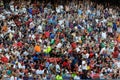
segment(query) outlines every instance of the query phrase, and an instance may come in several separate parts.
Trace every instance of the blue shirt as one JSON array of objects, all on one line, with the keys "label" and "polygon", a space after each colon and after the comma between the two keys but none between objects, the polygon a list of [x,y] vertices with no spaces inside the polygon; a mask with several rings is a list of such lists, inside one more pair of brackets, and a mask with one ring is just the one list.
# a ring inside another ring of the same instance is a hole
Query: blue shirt
[{"label": "blue shirt", "polygon": [[34,60],[38,60],[38,57],[34,56],[33,59]]},{"label": "blue shirt", "polygon": [[117,26],[116,23],[113,23],[113,29],[117,30]]},{"label": "blue shirt", "polygon": [[51,33],[50,36],[51,39],[54,39],[55,35],[56,34]]},{"label": "blue shirt", "polygon": [[28,11],[31,15],[32,13],[32,8],[29,8]]},{"label": "blue shirt", "polygon": [[79,9],[78,12],[79,16],[80,15],[82,14],[82,10]]}]

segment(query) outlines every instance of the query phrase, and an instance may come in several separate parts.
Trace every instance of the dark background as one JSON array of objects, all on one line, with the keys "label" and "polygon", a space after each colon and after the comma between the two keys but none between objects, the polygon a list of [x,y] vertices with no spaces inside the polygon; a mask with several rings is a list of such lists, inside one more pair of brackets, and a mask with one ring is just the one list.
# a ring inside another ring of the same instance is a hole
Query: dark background
[{"label": "dark background", "polygon": [[[117,6],[120,7],[120,0],[89,0],[98,3],[98,4],[103,4],[104,6],[108,7],[112,5],[112,6]],[[32,2],[38,1],[41,2],[44,1],[45,3],[51,2],[53,4],[56,3],[56,2],[60,4],[65,4],[67,1],[71,2],[72,0],[31,0]],[[11,0],[3,0],[4,4],[8,4]],[[83,1],[83,0],[76,0],[76,1]],[[15,0],[15,1],[19,1],[19,0]],[[29,0],[26,0],[26,1],[29,1]],[[20,0],[21,2],[22,0]],[[85,0],[84,0],[85,1]],[[87,0],[86,1],[87,1]]]}]

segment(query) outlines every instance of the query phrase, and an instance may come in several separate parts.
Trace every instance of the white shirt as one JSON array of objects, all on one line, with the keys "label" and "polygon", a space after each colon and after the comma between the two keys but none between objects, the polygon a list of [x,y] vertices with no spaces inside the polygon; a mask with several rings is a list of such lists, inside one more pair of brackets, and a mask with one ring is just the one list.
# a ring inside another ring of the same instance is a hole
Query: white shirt
[{"label": "white shirt", "polygon": [[64,21],[63,19],[58,21],[59,23],[57,24],[62,25]]},{"label": "white shirt", "polygon": [[88,15],[90,13],[92,12],[89,10],[87,10]]},{"label": "white shirt", "polygon": [[46,75],[44,78],[43,76],[43,80],[47,80],[47,79]]},{"label": "white shirt", "polygon": [[27,9],[26,11],[26,8],[22,8],[22,12],[25,13],[26,13]]},{"label": "white shirt", "polygon": [[21,63],[18,62],[18,68],[20,69],[22,67]]},{"label": "white shirt", "polygon": [[22,35],[22,34],[19,30],[19,35],[21,39]]},{"label": "white shirt", "polygon": [[14,5],[10,5],[10,9],[11,9],[13,13],[14,11]]},{"label": "white shirt", "polygon": [[6,19],[6,17],[4,16],[2,16],[2,20]]},{"label": "white shirt", "polygon": [[58,7],[56,7],[56,12],[59,13],[60,13],[60,8]]},{"label": "white shirt", "polygon": [[78,70],[80,72],[82,72],[81,65],[79,65]]},{"label": "white shirt", "polygon": [[87,70],[87,66],[86,61],[82,61],[82,70]]},{"label": "white shirt", "polygon": [[18,68],[21,69],[25,69],[25,65],[21,65],[20,61],[19,63],[18,61]]},{"label": "white shirt", "polygon": [[77,47],[76,50],[78,53],[80,51],[79,47]]},{"label": "white shirt", "polygon": [[0,34],[0,37],[4,38],[4,34]]},{"label": "white shirt", "polygon": [[59,6],[62,11],[63,9],[63,5],[61,5]]},{"label": "white shirt", "polygon": [[101,55],[103,52],[104,50],[105,52],[106,48],[102,48],[100,52]]},{"label": "white shirt", "polygon": [[43,30],[41,25],[39,25],[38,28],[38,30],[42,31]]},{"label": "white shirt", "polygon": [[60,72],[60,67],[57,63],[56,68],[56,72]]},{"label": "white shirt", "polygon": [[107,37],[106,32],[102,32],[102,34],[101,34],[103,39],[106,39]]},{"label": "white shirt", "polygon": [[89,58],[89,54],[87,52],[86,57],[87,58]]},{"label": "white shirt", "polygon": [[21,55],[20,54],[20,52],[19,51],[15,51],[14,55],[15,54],[17,56]]},{"label": "white shirt", "polygon": [[26,50],[23,54],[27,56],[28,54],[29,56],[29,54]]},{"label": "white shirt", "polygon": [[17,79],[20,80],[24,80],[22,79]]},{"label": "white shirt", "polygon": [[82,65],[82,70],[87,70],[87,64],[83,65],[85,64]]},{"label": "white shirt", "polygon": [[32,28],[36,25],[32,22],[31,22],[29,27]]},{"label": "white shirt", "polygon": [[6,56],[9,60],[10,56],[10,55],[6,54]]},{"label": "white shirt", "polygon": [[44,70],[36,70],[36,74],[44,74]]},{"label": "white shirt", "polygon": [[34,34],[31,36],[33,40],[34,38],[35,40],[35,35]]},{"label": "white shirt", "polygon": [[75,80],[80,80],[80,77],[79,76],[75,76],[74,79]]},{"label": "white shirt", "polygon": [[17,80],[17,77],[12,76],[11,75],[10,80]]},{"label": "white shirt", "polygon": [[116,63],[118,68],[120,68],[120,61],[119,61],[117,62]]},{"label": "white shirt", "polygon": [[104,75],[101,73],[100,75],[100,79],[104,79]]},{"label": "white shirt", "polygon": [[62,46],[62,43],[58,43],[56,47],[59,48],[63,47]]}]

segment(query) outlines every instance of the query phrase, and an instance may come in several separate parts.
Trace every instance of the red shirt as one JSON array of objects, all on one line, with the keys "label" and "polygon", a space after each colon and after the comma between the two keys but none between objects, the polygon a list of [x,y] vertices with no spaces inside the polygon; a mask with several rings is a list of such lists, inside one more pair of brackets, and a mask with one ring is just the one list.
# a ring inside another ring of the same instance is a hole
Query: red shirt
[{"label": "red shirt", "polygon": [[33,15],[37,13],[37,10],[33,9],[32,12]]},{"label": "red shirt", "polygon": [[93,53],[90,53],[89,57],[91,58],[95,55]]},{"label": "red shirt", "polygon": [[17,43],[14,43],[13,46],[16,47],[17,47]]},{"label": "red shirt", "polygon": [[119,55],[118,51],[114,51],[116,52],[113,52],[113,58],[118,58],[118,53]]},{"label": "red shirt", "polygon": [[37,42],[39,39],[39,34],[34,35],[37,36],[35,38]]},{"label": "red shirt", "polygon": [[46,39],[47,38],[51,35],[50,34],[47,30],[47,32],[45,32]]},{"label": "red shirt", "polygon": [[99,79],[99,74],[97,73],[93,75],[93,79]]},{"label": "red shirt", "polygon": [[18,20],[15,20],[15,24],[18,26],[22,25],[20,24],[22,23]]},{"label": "red shirt", "polygon": [[69,49],[68,52],[71,53],[72,53],[72,49]]},{"label": "red shirt", "polygon": [[18,42],[17,45],[18,47],[22,47],[22,45],[23,47],[22,42]]},{"label": "red shirt", "polygon": [[27,21],[24,23],[28,26],[30,23],[31,22]]},{"label": "red shirt", "polygon": [[115,45],[114,51],[118,51],[118,47],[116,46]]},{"label": "red shirt", "polygon": [[59,39],[58,37],[55,41],[56,44],[58,44],[60,40]]},{"label": "red shirt", "polygon": [[1,58],[1,61],[4,63],[8,63],[8,58],[5,56]]},{"label": "red shirt", "polygon": [[40,68],[39,66],[40,70],[42,70],[44,69],[44,65],[42,64],[40,64]]},{"label": "red shirt", "polygon": [[70,64],[67,62],[63,62],[62,66],[63,64],[63,67],[66,67]]},{"label": "red shirt", "polygon": [[74,50],[77,46],[77,45],[74,41],[71,45]]}]

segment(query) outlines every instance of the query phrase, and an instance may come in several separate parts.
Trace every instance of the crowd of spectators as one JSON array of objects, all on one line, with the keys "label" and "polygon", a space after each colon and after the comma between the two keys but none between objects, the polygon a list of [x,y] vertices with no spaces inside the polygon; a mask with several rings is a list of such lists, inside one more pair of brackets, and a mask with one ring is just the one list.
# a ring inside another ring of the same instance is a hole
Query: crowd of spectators
[{"label": "crowd of spectators", "polygon": [[120,79],[120,18],[119,11],[120,7],[113,7],[111,6],[105,7],[101,4],[92,2],[88,0],[84,1],[80,1],[77,3],[76,1],[68,2],[65,5],[57,4],[54,6],[50,3],[41,2],[43,3],[38,2],[32,3],[29,1],[24,1],[19,2],[11,1],[5,8],[1,7],[4,4],[0,0],[0,79],[3,80],[74,80],[103,79],[107,80],[116,79]]}]

